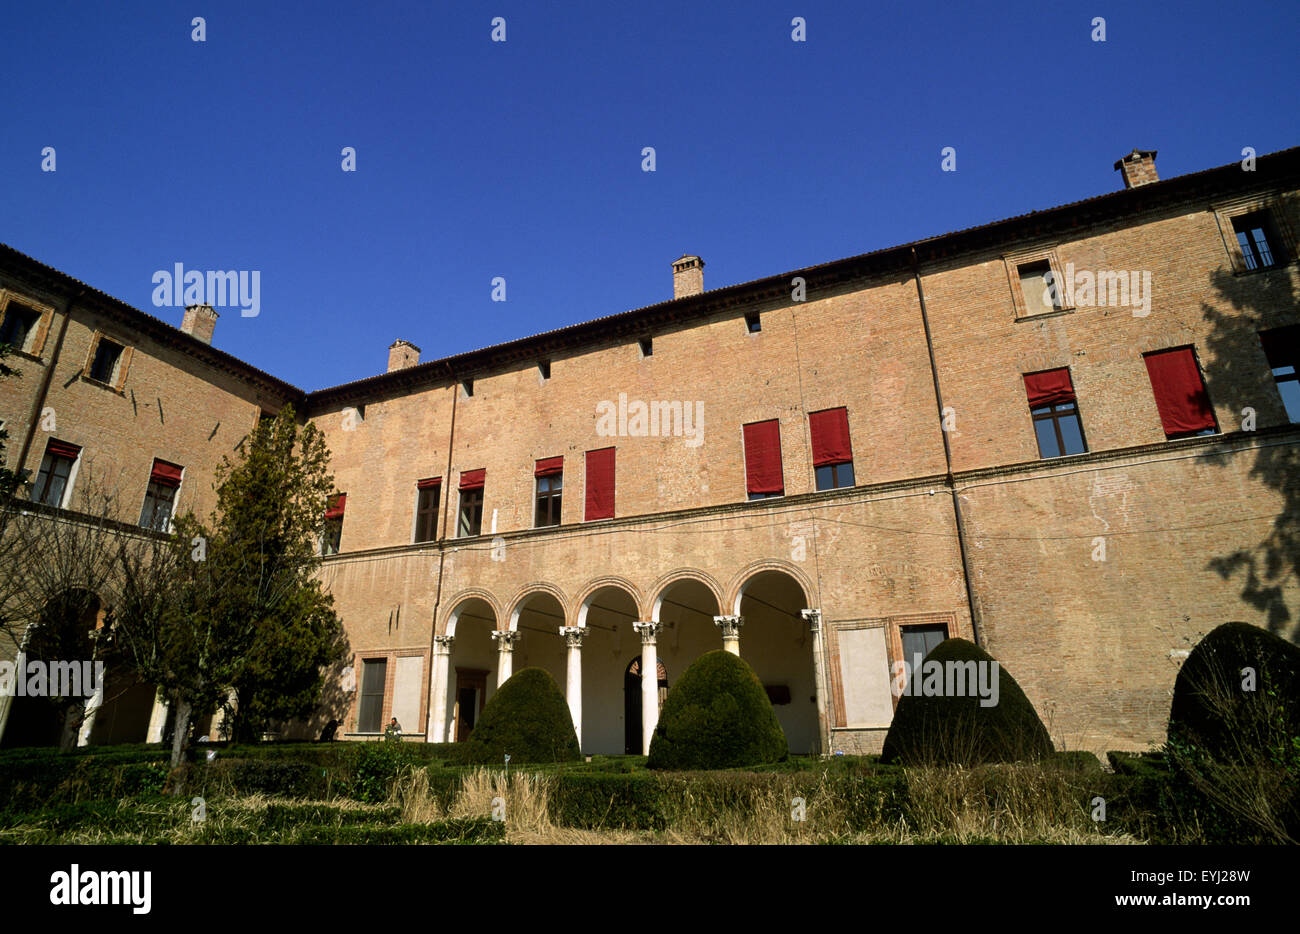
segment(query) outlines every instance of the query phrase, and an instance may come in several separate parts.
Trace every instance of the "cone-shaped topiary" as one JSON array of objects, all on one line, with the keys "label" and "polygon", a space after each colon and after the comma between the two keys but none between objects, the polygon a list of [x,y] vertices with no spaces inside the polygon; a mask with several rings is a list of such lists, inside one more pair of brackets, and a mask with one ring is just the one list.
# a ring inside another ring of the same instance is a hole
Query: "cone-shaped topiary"
[{"label": "cone-shaped topiary", "polygon": [[[1042,758],[1055,752],[1048,732],[1014,678],[986,652],[967,640],[951,638],[937,645],[926,658],[918,671],[908,673],[906,691],[901,695],[882,752],[881,762],[909,765],[968,765]],[[993,667],[997,670],[996,690],[994,694]]]},{"label": "cone-shaped topiary", "polygon": [[487,703],[479,720],[465,742],[464,761],[470,764],[502,765],[506,754],[510,754],[512,763],[574,761],[582,757],[568,704],[553,677],[542,668],[530,667],[516,672],[501,686]]},{"label": "cone-shaped topiary", "polygon": [[710,769],[748,766],[781,761],[788,757],[788,744],[765,690],[751,667],[739,657],[721,649],[704,654],[693,663],[670,690],[651,741],[648,767],[652,769]]},{"label": "cone-shaped topiary", "polygon": [[1300,762],[1300,648],[1257,626],[1239,622],[1221,624],[1202,639],[1188,657],[1176,678],[1168,730],[1170,740],[1189,751],[1194,749],[1220,762],[1253,765],[1259,760],[1272,760],[1279,764],[1290,759]]}]

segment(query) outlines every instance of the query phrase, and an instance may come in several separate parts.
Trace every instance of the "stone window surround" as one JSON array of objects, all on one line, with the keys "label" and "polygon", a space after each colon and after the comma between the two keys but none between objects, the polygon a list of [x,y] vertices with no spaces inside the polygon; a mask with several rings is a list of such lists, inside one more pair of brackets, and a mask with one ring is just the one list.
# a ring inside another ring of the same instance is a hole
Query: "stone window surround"
[{"label": "stone window surround", "polygon": [[1064,284],[1064,277],[1055,244],[1046,246],[1004,254],[1002,258],[1005,267],[1014,308],[1015,320],[1037,320],[1051,316],[1073,312],[1076,308],[1065,301],[1065,289],[1061,295],[1061,306],[1049,312],[1030,313],[1024,298],[1018,268],[1019,266],[1047,260],[1056,282]]},{"label": "stone window surround", "polygon": [[[420,657],[423,661],[420,682],[422,686],[429,684],[429,652],[425,649],[385,649],[370,651],[358,651],[353,654],[352,665],[356,674],[355,696],[349,701],[349,708],[344,726],[352,728],[340,734],[346,737],[377,737],[382,736],[390,718],[395,697],[397,667],[396,660],[402,657]],[[363,662],[386,660],[384,692],[380,718],[381,728],[378,733],[358,732]],[[421,690],[420,695],[420,708],[419,721],[415,724],[402,724],[402,735],[426,735],[423,725],[427,719],[427,691]]]},{"label": "stone window surround", "polygon": [[[133,354],[133,345],[114,334],[107,333],[103,328],[95,328],[85,361],[79,375],[82,381],[101,387],[120,395],[124,395],[124,387]],[[100,381],[91,377],[90,372],[100,343],[104,338],[122,346],[122,352],[118,362],[118,371],[116,381],[111,384]]]},{"label": "stone window surround", "polygon": [[[1287,223],[1280,198],[1275,194],[1262,194],[1215,203],[1211,207],[1234,275],[1253,275],[1295,264],[1297,257],[1295,238]],[[1267,211],[1282,241],[1280,245],[1285,253],[1285,261],[1269,267],[1253,270],[1247,269],[1232,223],[1235,218],[1260,211]]]},{"label": "stone window surround", "polygon": [[39,313],[41,317],[36,326],[30,349],[13,348],[13,353],[19,356],[39,361],[43,352],[54,313],[54,307],[35,299],[24,293],[9,289],[0,289],[0,324],[2,322],[11,300],[16,301]]}]

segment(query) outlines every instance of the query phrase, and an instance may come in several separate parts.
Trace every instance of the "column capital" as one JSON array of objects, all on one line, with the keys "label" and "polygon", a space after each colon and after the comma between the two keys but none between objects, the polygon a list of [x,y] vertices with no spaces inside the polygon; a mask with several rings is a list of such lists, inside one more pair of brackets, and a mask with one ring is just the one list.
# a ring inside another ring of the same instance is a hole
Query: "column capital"
[{"label": "column capital", "polygon": [[663,627],[662,622],[652,621],[633,622],[633,629],[640,634],[643,644],[647,645],[651,645],[655,644],[656,635],[660,632]]},{"label": "column capital", "polygon": [[455,640],[454,635],[435,635],[434,638],[435,647],[449,653]]},{"label": "column capital", "polygon": [[721,630],[724,638],[736,638],[739,634],[739,629],[743,624],[743,617],[738,615],[722,615],[713,617],[714,622]]},{"label": "column capital", "polygon": [[490,635],[497,643],[500,651],[505,652],[512,651],[514,645],[520,638],[522,634],[516,630],[493,630]]},{"label": "column capital", "polygon": [[587,632],[586,627],[570,626],[561,626],[558,630],[560,635],[565,639],[566,646],[570,648],[581,648],[583,640]]},{"label": "column capital", "polygon": [[801,617],[808,623],[811,631],[815,633],[820,631],[822,627],[822,611],[819,609],[801,609]]}]

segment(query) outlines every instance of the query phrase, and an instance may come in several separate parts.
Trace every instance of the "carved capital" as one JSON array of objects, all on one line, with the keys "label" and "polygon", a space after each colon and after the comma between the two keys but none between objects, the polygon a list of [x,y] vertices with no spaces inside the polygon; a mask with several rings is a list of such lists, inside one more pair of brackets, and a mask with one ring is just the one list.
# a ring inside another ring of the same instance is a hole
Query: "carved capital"
[{"label": "carved capital", "polygon": [[450,654],[455,639],[454,635],[434,635],[435,651],[440,651],[444,654]]},{"label": "carved capital", "polygon": [[816,633],[820,632],[822,625],[822,611],[819,609],[803,609],[800,614],[808,624],[811,632]]},{"label": "carved capital", "polygon": [[743,624],[743,617],[738,615],[730,615],[728,616],[713,616],[715,624],[721,629],[724,639],[730,639],[739,638],[739,629]]},{"label": "carved capital", "polygon": [[663,627],[662,623],[654,621],[647,621],[643,622],[633,622],[633,629],[640,634],[643,645],[650,645],[655,644],[657,634]]},{"label": "carved capital", "polygon": [[511,652],[515,643],[519,640],[522,634],[518,631],[512,630],[493,630],[490,635],[497,643],[499,651],[504,652]]},{"label": "carved capital", "polygon": [[571,627],[563,626],[559,628],[559,633],[565,640],[567,648],[581,648],[583,640],[588,630],[584,627]]}]

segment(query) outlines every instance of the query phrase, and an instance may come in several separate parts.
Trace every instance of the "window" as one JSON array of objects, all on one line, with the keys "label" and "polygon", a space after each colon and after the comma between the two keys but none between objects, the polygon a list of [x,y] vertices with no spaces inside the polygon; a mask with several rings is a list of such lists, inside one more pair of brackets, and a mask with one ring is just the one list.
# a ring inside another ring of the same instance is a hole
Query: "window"
[{"label": "window", "polygon": [[1083,453],[1087,450],[1072,382],[1068,367],[1024,375],[1024,379],[1034,428],[1041,458],[1048,458]]},{"label": "window", "polygon": [[183,471],[181,466],[155,459],[153,463],[139,524],[143,527],[166,532],[173,512],[176,494],[180,484]]},{"label": "window", "polygon": [[756,333],[761,332],[761,321],[758,313],[745,314],[745,321],[748,333]]},{"label": "window", "polygon": [[56,507],[63,507],[70,484],[70,478],[81,450],[78,446],[51,439],[48,443],[37,479],[31,490],[30,499],[34,502]]},{"label": "window", "polygon": [[5,308],[0,326],[0,344],[6,344],[16,351],[27,351],[41,319],[41,313],[18,302],[11,300]]},{"label": "window", "polygon": [[96,345],[88,375],[90,379],[110,385],[116,385],[121,360],[124,348],[121,344],[101,336]]},{"label": "window", "polygon": [[537,460],[535,469],[536,493],[535,528],[561,525],[562,487],[563,456]]},{"label": "window", "polygon": [[847,408],[842,407],[810,413],[809,418],[816,487],[817,491],[850,487],[855,484],[852,462],[852,451],[847,418]]},{"label": "window", "polygon": [[485,468],[462,472],[459,488],[460,500],[458,531],[458,537],[469,537],[481,535],[485,478]]},{"label": "window", "polygon": [[386,680],[387,659],[363,659],[362,667],[361,690],[359,694],[358,731],[365,733],[377,733],[381,731],[383,723],[382,719]]},{"label": "window", "polygon": [[1260,337],[1268,362],[1287,413],[1288,420],[1292,423],[1300,423],[1300,352],[1300,324],[1260,332]]},{"label": "window", "polygon": [[440,498],[441,477],[421,480],[417,482],[416,524],[414,538],[416,543],[433,541],[437,535],[437,516]]},{"label": "window", "polygon": [[640,352],[642,357],[647,357],[653,355],[653,342],[651,337],[646,337],[639,340],[639,344]]},{"label": "window", "polygon": [[1027,315],[1040,314],[1060,310],[1062,306],[1060,292],[1049,259],[1019,264],[1017,270]]},{"label": "window", "polygon": [[1262,210],[1236,216],[1232,218],[1232,225],[1246,270],[1251,271],[1279,265],[1285,261],[1282,255],[1282,242],[1268,210]]},{"label": "window", "polygon": [[779,419],[765,421],[743,425],[743,438],[746,473],[747,493],[750,501],[783,495],[784,491],[780,438]]},{"label": "window", "polygon": [[1194,352],[1189,346],[1145,354],[1144,358],[1163,429],[1169,439],[1217,432],[1217,426]]},{"label": "window", "polygon": [[339,553],[341,542],[341,533],[344,517],[346,501],[346,493],[338,493],[329,502],[325,515],[325,523],[322,538],[322,554],[331,555]]},{"label": "window", "polygon": [[613,518],[615,514],[615,447],[586,452],[586,482],[585,521],[590,521]]},{"label": "window", "polygon": [[549,380],[551,377],[551,362],[548,360],[538,362],[538,368],[540,376],[543,381]]}]

